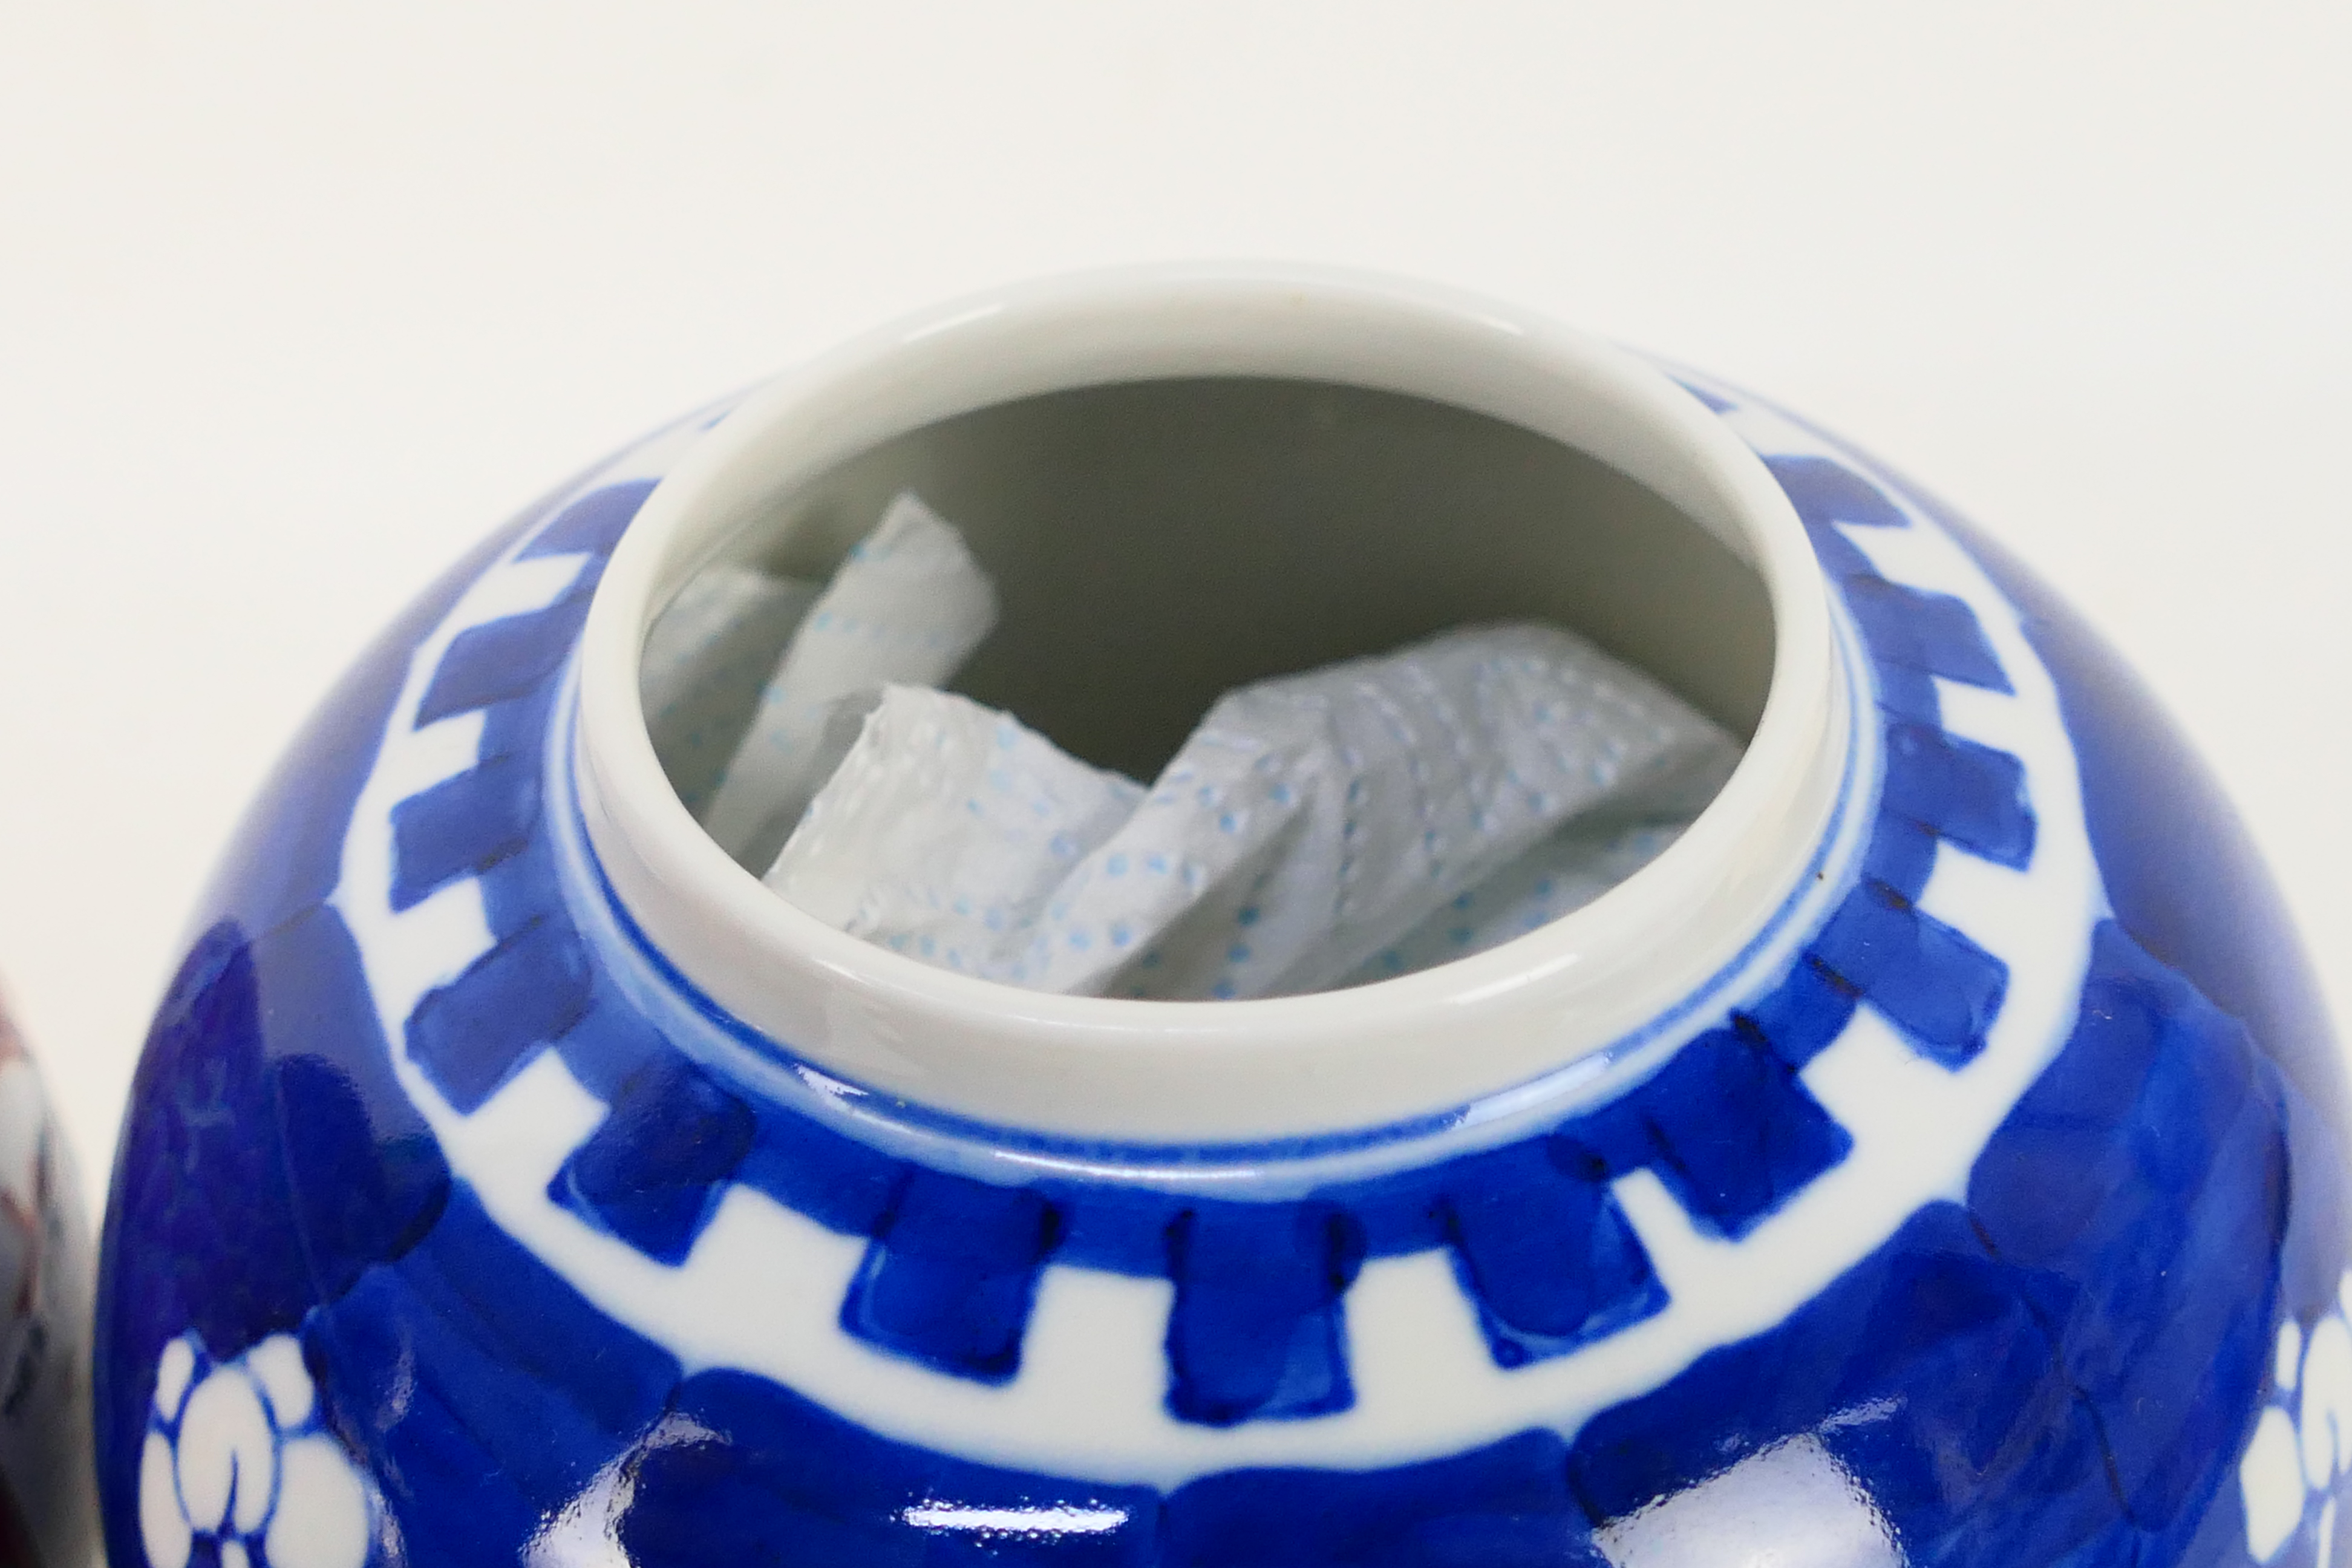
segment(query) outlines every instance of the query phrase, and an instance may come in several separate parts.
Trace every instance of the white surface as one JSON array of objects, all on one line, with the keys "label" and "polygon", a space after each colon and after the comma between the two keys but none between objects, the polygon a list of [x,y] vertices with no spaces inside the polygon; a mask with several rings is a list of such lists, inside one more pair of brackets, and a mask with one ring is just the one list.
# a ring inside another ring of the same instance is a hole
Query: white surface
[{"label": "white surface", "polygon": [[528,500],[639,431],[875,322],[939,298],[1044,270],[1178,255],[1255,254],[1396,269],[1500,295],[1777,395],[1914,474],[2018,547],[2120,644],[2204,744],[2269,848],[2345,1015],[2352,988],[2344,681],[2352,673],[2342,428],[2352,412],[2351,12],[2321,4],[2036,6],[1398,5],[1362,0],[1040,5],[324,5],[0,0],[0,970],[94,1183],[100,1179],[140,1037],[197,889],[243,802],[331,674],[441,565]]}]

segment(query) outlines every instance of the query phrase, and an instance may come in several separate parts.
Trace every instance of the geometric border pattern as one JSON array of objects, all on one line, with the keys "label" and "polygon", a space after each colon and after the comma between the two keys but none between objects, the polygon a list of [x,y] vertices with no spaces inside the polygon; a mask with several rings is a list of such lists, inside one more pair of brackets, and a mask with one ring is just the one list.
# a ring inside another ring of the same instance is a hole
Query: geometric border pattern
[{"label": "geometric border pattern", "polygon": [[1853,1135],[1809,1088],[1806,1070],[1866,1012],[1922,1061],[1958,1072],[1979,1054],[2009,992],[2009,965],[1918,902],[1934,867],[1954,852],[2020,872],[2032,865],[2038,829],[2022,759],[1945,730],[1938,683],[2008,696],[2014,686],[1967,600],[1890,581],[1846,534],[1919,526],[1871,479],[1823,455],[1767,457],[1802,519],[1866,655],[1886,760],[1860,876],[1778,984],[1674,1051],[1649,1078],[1608,1102],[1515,1142],[1292,1198],[1223,1200],[1060,1177],[1009,1188],[919,1163],[764,1097],[743,1095],[676,1047],[610,984],[565,906],[544,763],[572,648],[604,561],[655,481],[644,473],[596,482],[485,575],[420,655],[360,814],[380,800],[385,832],[354,831],[337,900],[353,931],[419,1106],[443,1121],[472,1118],[550,1056],[595,1107],[544,1185],[555,1206],[657,1266],[683,1266],[733,1192],[751,1191],[863,1248],[845,1283],[835,1321],[845,1339],[962,1384],[999,1388],[1017,1381],[1045,1276],[1059,1268],[1165,1283],[1164,1406],[1175,1422],[1209,1430],[1337,1415],[1356,1403],[1347,1301],[1369,1262],[1442,1256],[1495,1368],[1513,1369],[1575,1355],[1663,1312],[1674,1293],[1626,1201],[1629,1179],[1646,1176],[1700,1238],[1735,1247],[1848,1155]]}]

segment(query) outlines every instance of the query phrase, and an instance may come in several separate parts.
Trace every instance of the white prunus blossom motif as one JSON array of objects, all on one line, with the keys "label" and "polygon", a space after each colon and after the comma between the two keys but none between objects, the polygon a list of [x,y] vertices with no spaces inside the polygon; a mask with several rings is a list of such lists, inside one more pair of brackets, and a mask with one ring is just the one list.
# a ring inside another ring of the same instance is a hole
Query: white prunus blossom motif
[{"label": "white prunus blossom motif", "polygon": [[2239,1466],[2250,1553],[2263,1563],[2275,1560],[2308,1521],[2314,1536],[2318,1568],[2332,1568],[2339,1484],[2352,1469],[2352,1272],[2340,1283],[2338,1304],[2307,1331],[2292,1318],[2281,1325],[2274,1350],[2274,1402],[2264,1408]]},{"label": "white prunus blossom motif", "polygon": [[192,1331],[167,1345],[159,1360],[140,1470],[139,1528],[151,1568],[185,1568],[199,1541],[215,1543],[221,1568],[248,1568],[261,1556],[271,1568],[365,1568],[378,1515],[367,1484],[320,1418],[316,1394],[298,1341],[289,1334],[272,1335],[233,1361],[215,1363]]},{"label": "white prunus blossom motif", "polygon": [[1602,1527],[1594,1542],[1611,1568],[1903,1568],[1907,1561],[1894,1529],[1864,1486],[1813,1435],[1805,1434],[1749,1455],[1724,1470]]}]

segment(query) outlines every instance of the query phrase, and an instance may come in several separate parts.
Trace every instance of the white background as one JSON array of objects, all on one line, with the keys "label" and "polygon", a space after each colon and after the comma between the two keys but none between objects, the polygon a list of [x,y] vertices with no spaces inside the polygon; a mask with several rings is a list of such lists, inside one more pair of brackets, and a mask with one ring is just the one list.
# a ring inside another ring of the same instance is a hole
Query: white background
[{"label": "white background", "polygon": [[1387,268],[1493,293],[1777,395],[1923,480],[2018,548],[2124,647],[2217,763],[2281,874],[2343,1016],[2352,1016],[2352,831],[2347,830],[2347,428],[2352,421],[2352,9],[2337,5],[1476,4],[1475,0],[1076,0],[1067,4],[544,4],[0,0],[0,976],[46,1067],[96,1198],[140,1039],[197,890],[246,797],[338,668],[444,563],[541,489],[646,427],[888,317],[988,283],[1087,265],[1174,257],[1265,256]]}]

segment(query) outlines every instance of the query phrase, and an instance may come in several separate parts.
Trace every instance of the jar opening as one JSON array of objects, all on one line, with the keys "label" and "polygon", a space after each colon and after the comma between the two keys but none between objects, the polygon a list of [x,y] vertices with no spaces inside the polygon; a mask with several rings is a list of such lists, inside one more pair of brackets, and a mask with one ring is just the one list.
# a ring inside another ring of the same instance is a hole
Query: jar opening
[{"label": "jar opening", "polygon": [[[1220,694],[1244,684],[1392,649],[1454,626],[1525,619],[1562,625],[1661,682],[1744,742],[1762,711],[1773,666],[1771,602],[1754,567],[1656,493],[1586,453],[1496,417],[1385,390],[1285,378],[1181,378],[1066,389],[962,413],[889,439],[824,473],[729,542],[715,562],[807,582],[825,581],[898,493],[913,491],[958,528],[1001,598],[998,624],[950,687],[1019,719],[1087,763],[1150,780]],[[689,754],[667,751],[664,768],[688,798],[705,789],[715,750],[707,739]]]},{"label": "jar opening", "polygon": [[[1819,848],[1843,776],[1849,726],[1819,575],[1799,522],[1762,467],[1695,398],[1642,363],[1533,319],[1386,280],[1248,268],[1160,269],[1022,289],[866,340],[757,394],[694,447],[649,500],[604,575],[583,645],[577,771],[581,813],[614,897],[673,967],[735,1018],[855,1081],[913,1093],[943,1110],[1059,1129],[1191,1136],[1361,1122],[1497,1089],[1590,1053],[1663,1010],[1742,952],[1793,892]],[[1556,621],[1651,675],[1747,742],[1742,764],[1680,842],[1594,904],[1491,952],[1358,990],[1207,1006],[1040,994],[937,971],[824,926],[775,897],[699,829],[654,752],[637,686],[637,660],[657,614],[698,574],[729,563],[821,579],[902,489],[954,521],[1003,595],[1000,626],[955,684],[1090,763],[1148,778],[1223,689],[1387,648],[1453,625],[1517,618]],[[1232,1069],[1300,1081],[1238,1107]],[[1327,1049],[1355,1082],[1332,1093]]]}]

